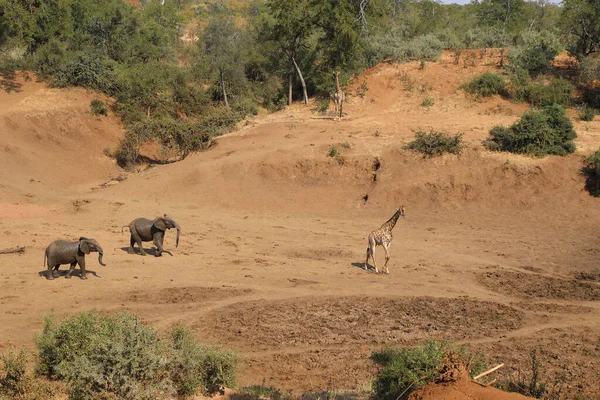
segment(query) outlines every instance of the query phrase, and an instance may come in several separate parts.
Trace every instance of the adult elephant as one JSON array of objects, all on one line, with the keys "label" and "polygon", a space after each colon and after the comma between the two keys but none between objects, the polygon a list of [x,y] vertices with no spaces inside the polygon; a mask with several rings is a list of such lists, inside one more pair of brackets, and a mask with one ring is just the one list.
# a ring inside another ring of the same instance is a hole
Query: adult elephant
[{"label": "adult elephant", "polygon": [[85,261],[85,255],[91,252],[99,252],[98,262],[103,266],[107,266],[102,262],[103,253],[103,249],[96,240],[82,237],[78,241],[72,242],[61,240],[54,241],[45,249],[44,263],[47,263],[47,272],[46,279],[51,280],[60,276],[58,271],[61,264],[70,264],[70,268],[66,276],[69,280],[75,267],[78,264],[81,270],[80,279],[87,279]]},{"label": "adult elephant", "polygon": [[128,227],[131,235],[130,240],[129,254],[135,254],[133,246],[136,242],[139,247],[141,256],[147,256],[141,243],[152,241],[156,246],[158,250],[156,254],[157,257],[161,256],[164,251],[171,255],[171,253],[163,249],[163,244],[165,232],[168,229],[177,228],[176,247],[178,247],[179,240],[181,229],[180,225],[172,218],[165,213],[164,216],[155,218],[154,220],[143,218],[139,218],[134,220],[128,225],[123,226],[123,228]]}]

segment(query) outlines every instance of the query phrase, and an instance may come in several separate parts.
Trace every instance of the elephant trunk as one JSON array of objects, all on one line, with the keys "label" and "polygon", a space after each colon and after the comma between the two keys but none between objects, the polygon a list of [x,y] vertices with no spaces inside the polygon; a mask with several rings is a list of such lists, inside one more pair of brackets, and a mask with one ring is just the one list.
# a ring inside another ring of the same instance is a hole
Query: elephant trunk
[{"label": "elephant trunk", "polygon": [[98,261],[100,265],[105,266],[107,265],[102,262],[103,255],[103,250],[100,245],[96,245],[98,253],[99,251]]},{"label": "elephant trunk", "polygon": [[177,230],[176,243],[176,247],[178,247],[181,230],[181,229],[180,225],[177,222],[173,221],[174,225]]}]

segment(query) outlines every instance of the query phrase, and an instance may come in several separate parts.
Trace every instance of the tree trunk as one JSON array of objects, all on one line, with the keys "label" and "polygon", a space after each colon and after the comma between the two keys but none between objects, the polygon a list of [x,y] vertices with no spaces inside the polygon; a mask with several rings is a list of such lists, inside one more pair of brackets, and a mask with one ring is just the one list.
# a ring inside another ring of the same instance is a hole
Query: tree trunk
[{"label": "tree trunk", "polygon": [[289,74],[289,85],[288,102],[288,106],[291,106],[292,104],[293,90],[293,69],[290,69]]},{"label": "tree trunk", "polygon": [[303,76],[299,67],[295,60],[295,58],[292,58],[292,60],[299,76],[299,78],[300,78],[303,90],[304,104],[308,104],[308,98],[306,86],[305,81],[303,78]]},{"label": "tree trunk", "polygon": [[229,105],[226,91],[223,73],[223,69],[219,69],[221,85],[223,94],[224,102],[225,106],[229,109]]}]

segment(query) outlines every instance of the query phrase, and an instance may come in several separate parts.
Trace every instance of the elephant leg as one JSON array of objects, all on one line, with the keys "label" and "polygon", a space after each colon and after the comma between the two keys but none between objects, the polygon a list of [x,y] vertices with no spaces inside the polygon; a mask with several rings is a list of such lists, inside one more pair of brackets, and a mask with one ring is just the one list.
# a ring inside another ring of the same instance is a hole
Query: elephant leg
[{"label": "elephant leg", "polygon": [[46,279],[48,280],[52,280],[54,279],[53,272],[53,268],[55,267],[52,262],[48,258],[47,264],[47,268]]},{"label": "elephant leg", "polygon": [[154,235],[153,239],[153,243],[157,246],[157,251],[156,256],[158,257],[162,256],[162,252],[164,251],[163,246],[164,236],[164,232],[156,232]]},{"label": "elephant leg", "polygon": [[55,265],[52,272],[52,276],[55,278],[59,277],[60,275],[59,270],[60,264],[56,264],[58,265]]},{"label": "elephant leg", "polygon": [[80,278],[84,280],[87,279],[88,279],[86,275],[85,260],[85,258],[84,257],[80,257],[77,262],[79,264],[81,271],[81,273]]},{"label": "elephant leg", "polygon": [[134,235],[131,235],[130,240],[130,246],[128,250],[128,253],[131,254],[135,254],[134,249],[134,245],[136,241],[135,240],[133,236]]},{"label": "elephant leg", "polygon": [[137,242],[140,250],[140,254],[143,256],[146,256],[147,255],[144,250],[142,245],[142,241],[141,240]]},{"label": "elephant leg", "polygon": [[77,264],[77,262],[75,261],[70,264],[70,268],[65,277],[66,279],[70,279],[71,277],[71,275]]}]

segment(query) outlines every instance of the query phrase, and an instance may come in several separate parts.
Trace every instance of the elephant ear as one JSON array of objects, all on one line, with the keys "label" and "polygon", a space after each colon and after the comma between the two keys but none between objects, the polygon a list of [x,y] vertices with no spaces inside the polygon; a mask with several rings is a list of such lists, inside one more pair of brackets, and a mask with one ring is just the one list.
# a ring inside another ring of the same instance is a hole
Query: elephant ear
[{"label": "elephant ear", "polygon": [[157,217],[154,222],[154,226],[158,229],[162,231],[165,231],[166,229],[164,218],[160,217]]},{"label": "elephant ear", "polygon": [[79,246],[80,250],[85,254],[89,254],[90,252],[89,244],[88,244],[87,240],[81,240]]}]

